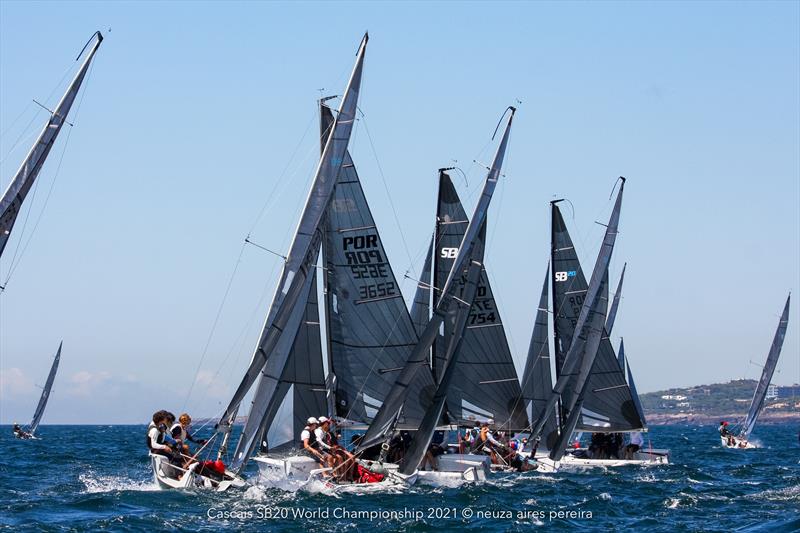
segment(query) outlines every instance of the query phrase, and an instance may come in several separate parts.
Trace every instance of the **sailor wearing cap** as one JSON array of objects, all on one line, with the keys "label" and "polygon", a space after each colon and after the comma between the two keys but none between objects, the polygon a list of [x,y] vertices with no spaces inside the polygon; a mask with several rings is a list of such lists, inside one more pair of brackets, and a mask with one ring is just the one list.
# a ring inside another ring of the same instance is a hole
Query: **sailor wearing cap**
[{"label": "sailor wearing cap", "polygon": [[303,450],[309,456],[322,464],[324,460],[323,454],[318,449],[316,432],[319,421],[314,417],[309,417],[307,420],[307,424],[301,433],[300,438]]}]

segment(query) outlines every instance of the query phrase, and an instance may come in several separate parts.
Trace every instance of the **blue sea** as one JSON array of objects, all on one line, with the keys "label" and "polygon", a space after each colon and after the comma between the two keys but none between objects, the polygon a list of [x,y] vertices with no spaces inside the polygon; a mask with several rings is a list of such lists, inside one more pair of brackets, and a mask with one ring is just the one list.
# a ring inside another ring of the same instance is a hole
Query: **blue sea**
[{"label": "blue sea", "polygon": [[[394,493],[334,496],[318,488],[291,490],[254,486],[225,493],[157,490],[144,447],[144,426],[41,426],[38,441],[14,440],[9,426],[0,427],[0,528],[18,531],[80,531],[87,530],[142,531],[329,531],[526,531],[534,527],[560,530],[733,531],[800,531],[800,449],[797,424],[757,426],[754,436],[764,447],[748,451],[721,450],[716,427],[685,426],[653,427],[648,435],[653,447],[672,449],[671,466],[637,467],[554,474],[498,474],[482,485],[442,486],[417,485]],[[247,470],[255,479],[255,465]]]}]

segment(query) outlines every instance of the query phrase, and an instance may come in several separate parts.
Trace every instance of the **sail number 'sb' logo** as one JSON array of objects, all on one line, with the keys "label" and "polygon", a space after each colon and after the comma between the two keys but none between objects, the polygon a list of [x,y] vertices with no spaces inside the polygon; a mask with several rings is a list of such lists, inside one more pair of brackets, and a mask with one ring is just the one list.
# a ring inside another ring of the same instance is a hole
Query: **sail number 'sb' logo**
[{"label": "sail number 'sb' logo", "polygon": [[440,256],[442,258],[447,258],[451,259],[456,258],[458,252],[458,248],[446,247],[441,249]]},{"label": "sail number 'sb' logo", "polygon": [[556,282],[560,282],[567,281],[568,278],[576,275],[576,271],[564,271],[560,272],[556,272],[555,275],[555,280]]}]

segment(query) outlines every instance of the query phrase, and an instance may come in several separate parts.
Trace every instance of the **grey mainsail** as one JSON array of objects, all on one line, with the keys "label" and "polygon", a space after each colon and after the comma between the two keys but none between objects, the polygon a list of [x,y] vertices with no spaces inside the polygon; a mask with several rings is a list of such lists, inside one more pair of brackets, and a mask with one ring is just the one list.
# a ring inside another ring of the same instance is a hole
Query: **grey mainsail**
[{"label": "grey mainsail", "polygon": [[498,180],[508,142],[511,126],[516,108],[510,107],[511,112],[502,138],[486,178],[482,192],[466,231],[447,280],[441,290],[442,296],[434,308],[431,319],[419,337],[419,341],[413,350],[387,396],[369,427],[358,448],[362,450],[383,441],[392,430],[408,395],[409,387],[420,369],[428,365],[430,348],[436,337],[443,321],[452,307],[462,305],[455,295],[455,278],[463,276],[471,262],[472,251],[482,227]]},{"label": "grey mainsail", "polygon": [[[342,99],[338,115],[326,143],[318,164],[312,186],[281,273],[278,285],[259,340],[250,364],[218,424],[218,429],[225,433],[230,432],[233,417],[245,396],[259,377],[277,384],[284,370],[291,345],[298,330],[303,313],[296,312],[296,308],[303,310],[311,283],[311,274],[315,269],[320,244],[323,237],[321,225],[327,207],[333,194],[334,186],[344,159],[355,119],[363,68],[363,62],[368,38],[365,34],[358,51],[357,59]],[[274,403],[266,396],[259,400],[265,404]],[[258,411],[266,411],[266,405],[258,405]],[[241,463],[245,458],[237,455],[236,461]],[[252,439],[252,435],[243,434],[241,438]],[[273,384],[270,390],[278,390]]]},{"label": "grey mainsail", "polygon": [[32,147],[0,200],[0,255],[1,257],[24,200],[34,183],[64,124],[80,88],[85,78],[92,60],[103,39],[102,35],[98,30],[92,38],[94,41],[81,66],[59,103],[54,110],[47,123]]},{"label": "grey mainsail", "polygon": [[753,429],[759,415],[763,408],[768,388],[772,379],[780,354],[788,325],[788,320],[791,294],[787,299],[772,342],[762,374],[754,394],[747,417],[743,425],[741,434],[744,438],[748,438]]},{"label": "grey mainsail", "polygon": [[[627,386],[624,372],[620,367],[607,333],[602,334],[583,403],[583,415],[578,421],[578,429],[584,431],[630,431],[643,428],[643,422],[633,415],[635,408],[631,392]],[[577,253],[556,201],[552,203],[552,232],[553,298],[556,353],[561,355],[557,359],[556,376],[561,377],[565,355],[571,347],[575,330],[587,293],[588,285],[584,276]],[[567,416],[563,404],[570,404],[572,392],[571,387],[561,396],[562,406],[562,422]],[[600,295],[604,302],[598,310],[606,315],[608,283],[603,283]]]},{"label": "grey mainsail", "polygon": [[[417,342],[417,334],[381,240],[379,232],[363,191],[356,169],[347,151],[331,202],[326,212],[324,237],[322,245],[327,289],[326,304],[331,370],[336,377],[335,402],[337,416],[353,421],[369,423],[381,405]],[[417,427],[424,414],[421,395],[433,394],[433,377],[427,372],[414,381],[399,424]],[[321,106],[323,131],[333,119],[330,108]]]},{"label": "grey mainsail", "polygon": [[[519,430],[527,427],[529,423],[523,406],[519,401],[521,394],[519,379],[507,339],[498,306],[494,296],[487,272],[484,265],[465,329],[460,331],[456,326],[457,313],[452,311],[444,321],[444,331],[434,344],[434,376],[439,380],[453,336],[463,336],[453,378],[447,393],[447,411],[451,415],[450,422],[465,425],[489,421],[504,429]],[[434,287],[442,287],[448,275],[468,224],[468,218],[449,175],[440,170],[440,184],[434,254]],[[461,292],[465,287],[459,286],[457,290]],[[434,294],[434,306],[438,299]]]},{"label": "grey mainsail", "polygon": [[43,390],[31,423],[29,433],[34,435],[40,423],[50,396],[51,391],[58,368],[60,360],[63,343],[61,340]]},{"label": "grey mainsail", "polygon": [[[548,298],[549,266],[548,264],[540,297],[525,366],[522,377],[522,400],[529,409],[531,420],[537,420],[546,405],[552,389],[552,382],[549,345],[548,338]],[[548,450],[554,445],[557,434],[557,424],[555,412],[551,412],[547,417],[543,431],[545,445],[541,447]]]}]

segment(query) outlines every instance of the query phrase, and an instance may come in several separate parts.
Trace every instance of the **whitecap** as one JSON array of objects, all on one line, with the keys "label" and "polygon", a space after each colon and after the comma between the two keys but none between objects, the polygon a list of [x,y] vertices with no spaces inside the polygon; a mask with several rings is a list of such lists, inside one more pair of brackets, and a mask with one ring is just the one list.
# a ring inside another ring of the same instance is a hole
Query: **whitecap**
[{"label": "whitecap", "polygon": [[86,472],[79,475],[78,479],[84,484],[85,488],[83,492],[88,494],[121,491],[152,491],[159,490],[155,482],[151,480],[147,481],[138,481],[123,477],[98,475],[92,472]]}]

